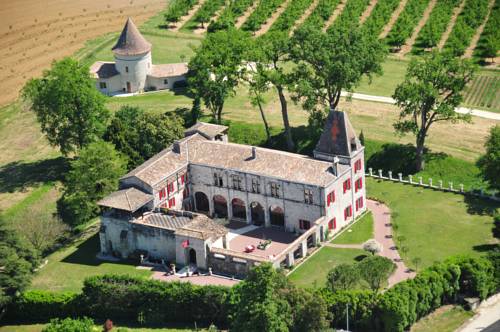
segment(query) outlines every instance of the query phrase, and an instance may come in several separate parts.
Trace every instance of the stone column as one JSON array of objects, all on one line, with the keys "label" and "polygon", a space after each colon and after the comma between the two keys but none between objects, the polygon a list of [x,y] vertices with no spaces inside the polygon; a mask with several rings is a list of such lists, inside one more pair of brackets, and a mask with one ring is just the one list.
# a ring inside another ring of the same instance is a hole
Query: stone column
[{"label": "stone column", "polygon": [[418,180],[419,178],[419,185],[422,185],[423,184],[423,180],[421,176],[419,176]]},{"label": "stone column", "polygon": [[449,188],[452,192],[453,188],[453,182],[449,182]]},{"label": "stone column", "polygon": [[214,216],[214,206],[213,197],[207,197],[209,202],[209,214],[210,216]]},{"label": "stone column", "polygon": [[403,182],[402,173],[398,173],[398,177],[400,182]]},{"label": "stone column", "polygon": [[432,187],[433,187],[432,178],[429,178],[429,186]]},{"label": "stone column", "polygon": [[380,168],[378,171],[378,173],[380,178],[382,178],[383,174],[383,172]]},{"label": "stone column", "polygon": [[270,213],[269,208],[265,208],[264,210],[265,224],[264,222],[265,226],[265,227],[269,227],[271,226],[270,217]]},{"label": "stone column", "polygon": [[287,267],[290,267],[294,265],[294,258],[293,251],[292,251],[287,254],[287,258],[286,261]]},{"label": "stone column", "polygon": [[464,185],[462,184],[460,184],[460,192],[463,193],[464,191]]},{"label": "stone column", "polygon": [[247,207],[246,205],[246,216],[247,222],[248,224],[252,224],[251,208],[249,204]]},{"label": "stone column", "polygon": [[392,180],[392,171],[388,171],[388,175],[390,180]]},{"label": "stone column", "polygon": [[369,171],[370,176],[373,176],[373,170],[370,166]]},{"label": "stone column", "polygon": [[301,253],[303,258],[306,257],[307,253],[307,239],[305,240],[301,243]]},{"label": "stone column", "polygon": [[443,189],[443,181],[441,180],[439,180],[439,188],[442,189]]},{"label": "stone column", "polygon": [[409,177],[409,183],[412,184],[413,184],[413,176],[411,175],[407,176]]}]

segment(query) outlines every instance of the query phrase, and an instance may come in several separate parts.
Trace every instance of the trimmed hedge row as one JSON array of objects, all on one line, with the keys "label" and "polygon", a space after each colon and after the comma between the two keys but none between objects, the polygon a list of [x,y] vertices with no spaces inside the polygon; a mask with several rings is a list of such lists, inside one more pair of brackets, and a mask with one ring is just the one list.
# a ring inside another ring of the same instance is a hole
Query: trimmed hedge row
[{"label": "trimmed hedge row", "polygon": [[422,16],[427,6],[428,6],[429,0],[408,0],[408,1],[404,9],[396,21],[388,35],[387,40],[390,45],[398,47],[402,46],[405,42],[412,34],[414,30]]},{"label": "trimmed hedge row", "polygon": [[371,14],[364,23],[363,28],[368,30],[370,34],[379,35],[384,27],[389,21],[393,13],[398,6],[400,2],[399,0],[379,0],[375,6]]},{"label": "trimmed hedge row", "polygon": [[258,5],[242,26],[242,30],[247,31],[255,32],[259,30],[263,24],[267,21],[278,8],[281,5],[286,1],[284,0],[260,0]]},{"label": "trimmed hedge row", "polygon": [[313,27],[317,29],[322,29],[326,22],[330,17],[333,13],[338,4],[339,4],[340,0],[320,0],[317,6],[308,18],[304,22],[302,26],[309,26]]},{"label": "trimmed hedge row", "polygon": [[220,8],[224,5],[225,1],[223,0],[207,0],[207,1],[203,3],[203,4],[196,13],[193,19],[196,23],[204,24],[210,21],[210,20]]},{"label": "trimmed hedge row", "polygon": [[298,19],[302,16],[307,8],[311,5],[313,0],[292,0],[284,11],[273,24],[270,29],[270,31],[290,31],[293,26]]},{"label": "trimmed hedge row", "polygon": [[[198,323],[207,325],[213,323],[220,327],[226,327],[230,325],[228,313],[236,311],[240,304],[231,302],[240,296],[231,296],[231,292],[238,292],[241,287],[196,286],[189,283],[168,283],[125,276],[104,275],[87,279],[81,294],[67,293],[54,293],[43,291],[32,291],[24,293],[8,308],[6,320],[17,322],[46,322],[52,318],[87,316],[97,319],[108,319],[154,325],[173,323]],[[500,290],[500,251],[490,255],[489,259],[464,256],[455,257],[444,262],[435,264],[419,273],[416,278],[401,282],[382,294],[377,294],[370,291],[348,291],[334,292],[326,287],[317,293],[324,298],[332,317],[332,327],[343,327],[345,312],[348,303],[352,326],[356,329],[375,331],[404,331],[419,319],[445,304],[457,303],[461,296],[484,298]]]},{"label": "trimmed hedge row", "polygon": [[189,11],[193,6],[197,4],[199,0],[175,0],[170,3],[168,10],[164,16],[167,22],[177,22],[182,16],[187,15]]}]

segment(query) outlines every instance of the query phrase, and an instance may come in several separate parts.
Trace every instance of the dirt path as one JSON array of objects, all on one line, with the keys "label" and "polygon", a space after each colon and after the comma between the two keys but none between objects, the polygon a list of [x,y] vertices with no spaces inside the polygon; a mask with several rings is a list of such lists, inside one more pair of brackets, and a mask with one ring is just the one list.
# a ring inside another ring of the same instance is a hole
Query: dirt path
[{"label": "dirt path", "polygon": [[389,258],[395,263],[397,267],[394,273],[389,278],[388,283],[388,287],[391,287],[395,284],[410,278],[412,278],[417,274],[408,269],[400,257],[392,237],[391,218],[391,213],[388,207],[381,203],[371,200],[367,200],[367,207],[372,212],[374,221],[374,236],[376,241],[383,245],[383,249],[380,255]]},{"label": "dirt path", "polygon": [[258,6],[260,1],[256,0],[253,5],[248,8],[243,15],[238,18],[235,24],[235,27],[239,29],[245,22],[248,18],[254,11]]},{"label": "dirt path", "polygon": [[290,35],[294,33],[292,32],[295,30],[303,24],[305,20],[309,17],[319,4],[319,0],[314,0],[313,2],[300,18],[296,21],[290,32]]},{"label": "dirt path", "polygon": [[425,10],[422,17],[417,26],[414,30],[410,39],[406,41],[406,43],[401,49],[399,53],[398,52],[399,57],[403,57],[409,52],[410,52],[415,42],[420,31],[423,27],[427,21],[433,9],[437,2],[437,0],[431,0],[428,6]]},{"label": "dirt path", "polygon": [[333,23],[340,14],[341,14],[345,7],[347,2],[347,0],[341,0],[328,20],[323,28],[323,32],[326,32],[327,30]]},{"label": "dirt path", "polygon": [[200,0],[197,5],[193,6],[193,8],[189,11],[187,15],[181,18],[177,24],[170,30],[175,31],[179,31],[181,27],[193,17],[199,9],[205,2],[207,0]]},{"label": "dirt path", "polygon": [[388,35],[392,28],[395,23],[404,9],[408,0],[404,0],[400,1],[399,5],[394,12],[391,17],[391,18],[384,28],[380,35],[379,36],[380,39],[384,39]]},{"label": "dirt path", "polygon": [[132,17],[137,25],[156,14],[164,7],[164,2],[160,0],[136,0],[125,3],[119,0],[95,0],[83,2],[70,2],[63,0],[54,0],[49,3],[32,0],[19,0],[15,4],[11,3],[2,4],[0,8],[0,56],[2,60],[0,64],[0,105],[8,104],[16,99],[20,89],[28,79],[40,75],[42,71],[50,66],[51,62],[73,54],[78,50],[83,47],[86,41],[111,32],[120,30],[128,16]]},{"label": "dirt path", "polygon": [[437,46],[438,50],[442,50],[452,31],[458,17],[462,11],[464,7],[466,0],[463,0],[461,4],[458,7],[454,8],[453,14],[447,26],[446,30],[441,37],[441,39]]},{"label": "dirt path", "polygon": [[378,1],[379,0],[371,0],[369,5],[368,6],[362,14],[360,18],[360,24],[363,24],[366,20],[371,14]]},{"label": "dirt path", "polygon": [[480,25],[471,41],[470,45],[469,46],[466,50],[463,56],[463,58],[471,58],[479,40],[484,29],[488,21],[491,14],[492,9],[495,2],[495,0],[490,0],[489,4],[488,13],[485,19],[481,25]]},{"label": "dirt path", "polygon": [[289,4],[290,4],[291,0],[286,0],[285,2],[281,4],[273,14],[266,22],[266,23],[262,25],[260,29],[256,32],[255,36],[260,36],[264,34],[270,29],[272,25],[285,10]]}]

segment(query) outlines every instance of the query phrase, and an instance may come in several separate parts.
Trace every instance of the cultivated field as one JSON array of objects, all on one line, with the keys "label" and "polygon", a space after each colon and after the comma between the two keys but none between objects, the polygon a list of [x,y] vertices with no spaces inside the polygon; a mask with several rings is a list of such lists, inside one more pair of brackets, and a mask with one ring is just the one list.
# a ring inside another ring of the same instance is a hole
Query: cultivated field
[{"label": "cultivated field", "polygon": [[2,1],[0,8],[0,73],[0,105],[4,105],[15,100],[21,87],[30,78],[38,75],[45,69],[49,67],[52,61],[71,55],[83,46],[86,41],[109,32],[121,29],[126,18],[130,16],[138,23],[142,23],[165,6],[165,0],[98,0],[76,1],[54,0],[45,1],[33,0],[19,0],[17,1]]}]

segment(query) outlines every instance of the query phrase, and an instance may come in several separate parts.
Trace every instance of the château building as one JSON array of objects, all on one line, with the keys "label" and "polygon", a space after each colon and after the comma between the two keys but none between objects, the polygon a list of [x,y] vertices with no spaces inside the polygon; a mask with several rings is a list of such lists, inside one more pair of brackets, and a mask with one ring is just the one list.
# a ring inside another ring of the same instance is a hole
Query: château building
[{"label": "ch\u00e2teau building", "polygon": [[210,268],[216,273],[245,276],[249,268],[262,262],[270,262],[275,266],[291,266],[319,242],[325,241],[364,212],[366,208],[365,199],[364,150],[345,112],[330,111],[324,130],[314,151],[314,158],[298,154],[228,142],[227,126],[199,122],[185,131],[185,136],[120,179],[120,190],[99,201],[104,210],[101,220],[100,240],[102,253],[126,257],[138,251],[152,257],[181,265],[190,264],[204,270]]}]

